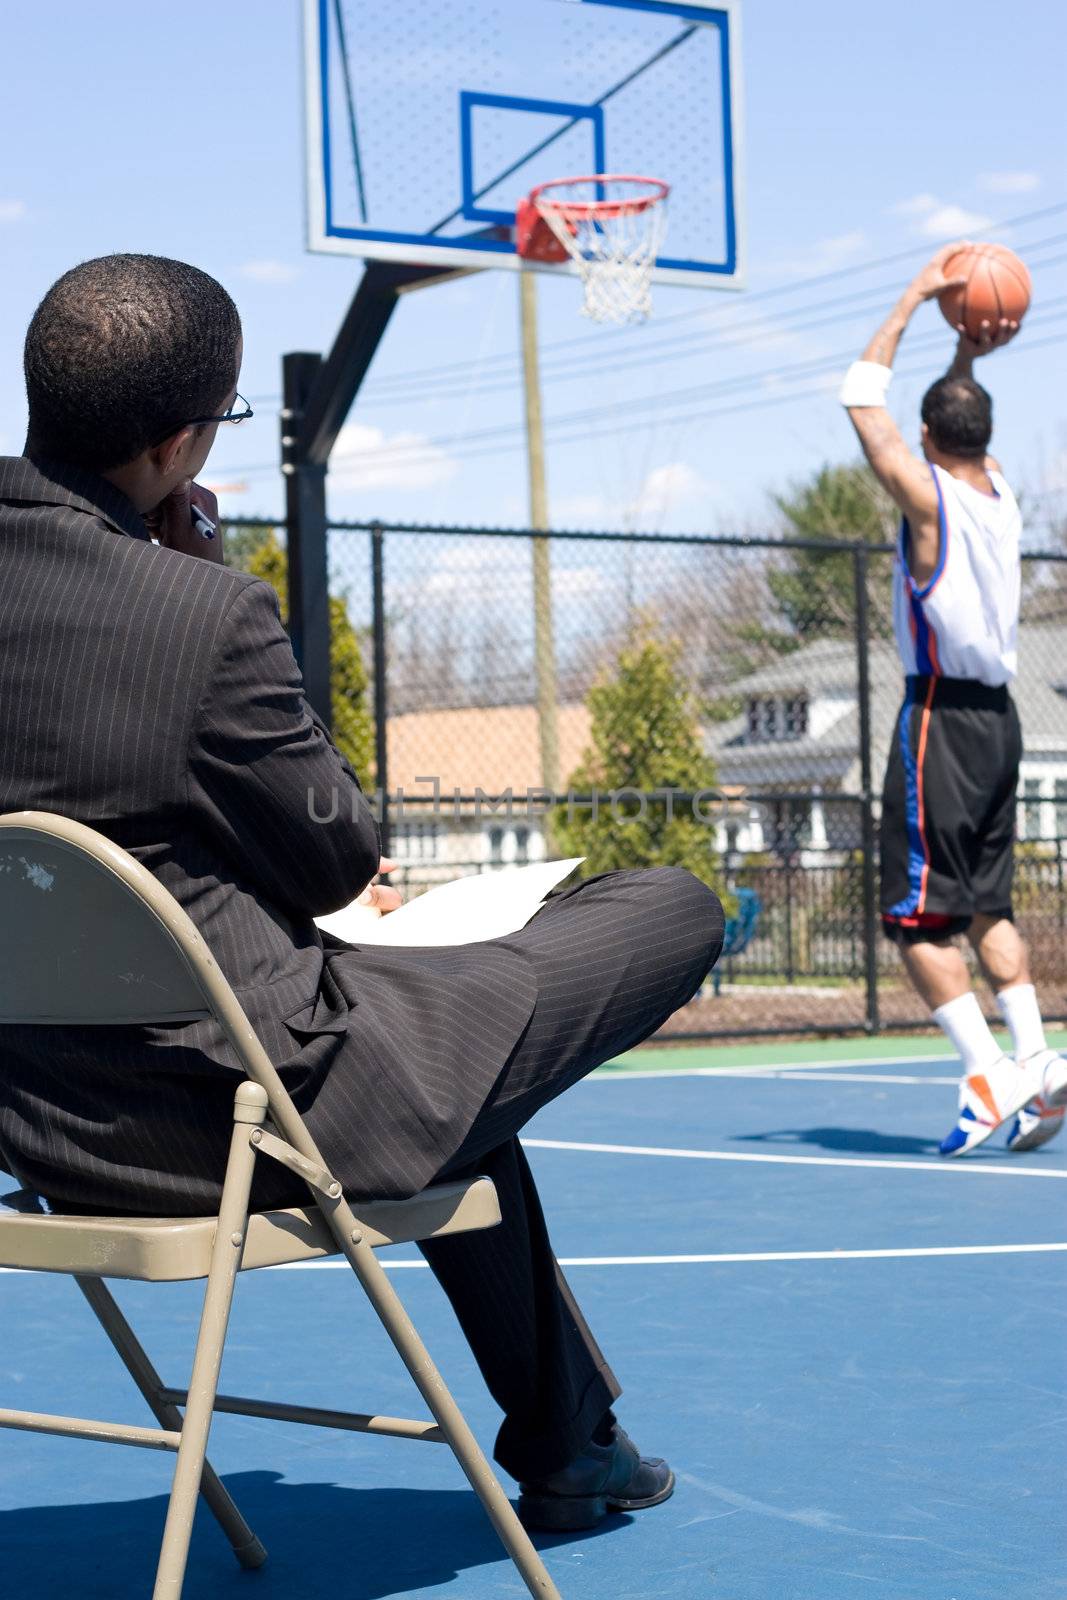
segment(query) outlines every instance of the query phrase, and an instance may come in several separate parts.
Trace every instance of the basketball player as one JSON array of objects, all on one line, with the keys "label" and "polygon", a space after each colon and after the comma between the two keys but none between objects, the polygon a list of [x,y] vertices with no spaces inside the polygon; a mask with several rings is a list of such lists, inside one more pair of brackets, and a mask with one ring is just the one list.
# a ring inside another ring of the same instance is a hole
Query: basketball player
[{"label": "basketball player", "polygon": [[[991,396],[972,377],[973,360],[1008,342],[1019,323],[984,324],[979,342],[961,332],[954,361],[922,398],[921,460],[908,449],[885,404],[898,344],[917,306],[964,280],[945,277],[944,264],[961,245],[945,246],[915,278],[847,375],[840,394],[874,473],[904,514],[894,574],[894,618],[907,687],[886,772],[881,827],[881,902],[885,932],[898,944],[908,975],[964,1062],[957,1123],[939,1146],[942,1156],[965,1156],[1007,1122],[1009,1149],[1032,1150],[1060,1132],[1067,1103],[1067,1061],[1047,1047],[1024,944],[1012,923],[1015,806],[1021,746],[1020,722],[1008,687],[1014,676],[1020,591],[1020,511],[989,447],[992,428]],[[1013,1039],[1014,1059],[1003,1054],[983,1016],[955,936],[966,933]]]}]

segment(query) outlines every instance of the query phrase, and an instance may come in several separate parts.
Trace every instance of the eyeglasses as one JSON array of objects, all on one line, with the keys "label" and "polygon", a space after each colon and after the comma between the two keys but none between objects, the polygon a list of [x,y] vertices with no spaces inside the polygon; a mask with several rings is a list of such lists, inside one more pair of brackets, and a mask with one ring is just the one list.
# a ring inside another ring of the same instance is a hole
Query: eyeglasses
[{"label": "eyeglasses", "polygon": [[154,443],[161,444],[185,428],[200,427],[215,423],[240,423],[254,416],[252,406],[237,392],[233,402],[225,414],[203,417],[187,420],[169,429],[167,433]]},{"label": "eyeglasses", "polygon": [[234,401],[225,414],[198,418],[187,421],[183,426],[201,426],[213,423],[231,423],[236,424],[251,418],[254,414],[252,407],[240,394],[236,392]]}]

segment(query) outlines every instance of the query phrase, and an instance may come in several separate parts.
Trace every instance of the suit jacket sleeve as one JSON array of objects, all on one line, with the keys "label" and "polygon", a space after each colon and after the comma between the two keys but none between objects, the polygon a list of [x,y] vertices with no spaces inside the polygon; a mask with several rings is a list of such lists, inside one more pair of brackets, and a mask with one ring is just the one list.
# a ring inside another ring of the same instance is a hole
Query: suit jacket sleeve
[{"label": "suit jacket sleeve", "polygon": [[220,629],[191,732],[189,750],[189,802],[235,869],[273,901],[299,917],[324,914],[350,903],[378,870],[380,832],[356,776],[304,699],[300,673],[278,614],[277,598],[268,584],[255,582],[240,587]]}]

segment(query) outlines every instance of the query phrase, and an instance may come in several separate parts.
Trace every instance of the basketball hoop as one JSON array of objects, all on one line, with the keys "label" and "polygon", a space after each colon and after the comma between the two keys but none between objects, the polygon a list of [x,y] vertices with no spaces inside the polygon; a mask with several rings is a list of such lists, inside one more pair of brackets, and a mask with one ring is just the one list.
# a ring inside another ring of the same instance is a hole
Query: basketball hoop
[{"label": "basketball hoop", "polygon": [[623,323],[642,320],[651,313],[651,279],[666,227],[669,185],[661,180],[631,175],[601,174],[553,181],[536,186],[517,209],[516,250],[523,259],[560,262],[570,259],[576,264],[585,288],[583,313],[595,321]]}]

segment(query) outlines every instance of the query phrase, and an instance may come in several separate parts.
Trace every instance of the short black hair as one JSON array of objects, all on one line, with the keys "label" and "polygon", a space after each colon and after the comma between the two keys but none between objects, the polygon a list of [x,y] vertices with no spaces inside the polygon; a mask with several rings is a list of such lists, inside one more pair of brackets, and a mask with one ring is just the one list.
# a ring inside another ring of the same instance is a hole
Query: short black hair
[{"label": "short black hair", "polygon": [[193,266],[169,258],[138,254],[118,254],[87,260],[66,273],[52,286],[34,313],[25,340],[24,365],[29,414],[27,453],[101,471],[124,465],[195,418],[214,415],[236,382],[240,319],[231,297],[216,280]]},{"label": "short black hair", "polygon": [[921,414],[934,446],[944,454],[957,457],[983,459],[988,451],[992,435],[993,424],[991,395],[972,378],[944,376],[931,385],[922,399]]}]

